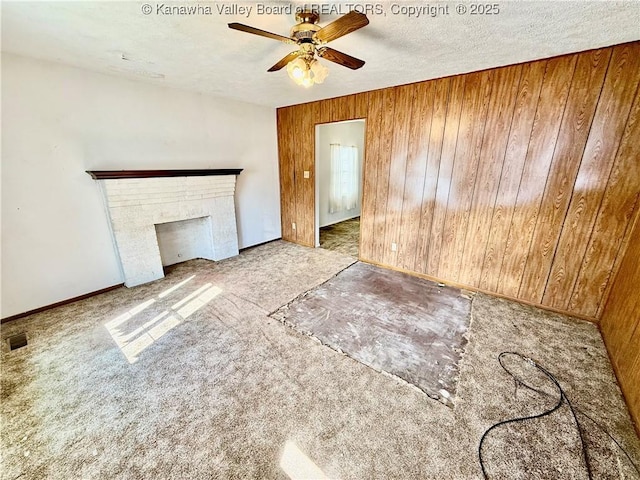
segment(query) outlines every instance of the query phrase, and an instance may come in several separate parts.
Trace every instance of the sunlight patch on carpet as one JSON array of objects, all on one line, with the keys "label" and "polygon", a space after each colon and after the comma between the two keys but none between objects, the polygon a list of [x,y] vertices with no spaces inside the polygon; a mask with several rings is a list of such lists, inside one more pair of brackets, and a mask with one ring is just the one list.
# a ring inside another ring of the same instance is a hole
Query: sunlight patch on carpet
[{"label": "sunlight patch on carpet", "polygon": [[324,480],[329,478],[324,473],[308,456],[299,449],[295,443],[291,441],[287,441],[280,461],[280,466],[291,480],[306,480],[310,479],[319,480]]},{"label": "sunlight patch on carpet", "polygon": [[208,283],[200,287],[171,306],[171,311],[166,310],[148,320],[141,314],[158,300],[167,296],[179,289],[195,277],[195,275],[160,293],[156,298],[149,299],[106,323],[104,325],[114,341],[130,364],[136,363],[141,353],[166,334],[189,318],[189,317],[223,292],[221,288]]}]

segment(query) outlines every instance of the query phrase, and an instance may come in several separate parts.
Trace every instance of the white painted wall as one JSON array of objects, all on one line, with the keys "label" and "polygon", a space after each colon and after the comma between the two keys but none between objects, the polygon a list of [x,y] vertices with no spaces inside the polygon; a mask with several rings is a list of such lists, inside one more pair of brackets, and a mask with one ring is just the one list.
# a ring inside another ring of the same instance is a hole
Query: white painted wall
[{"label": "white painted wall", "polygon": [[[365,121],[361,120],[351,121],[317,125],[316,140],[316,165],[319,217],[319,226],[321,227],[359,216],[361,211],[362,185],[362,168],[364,149]],[[360,174],[358,201],[355,209],[342,212],[329,213],[329,189],[331,173],[330,146],[333,143],[350,146],[355,145],[358,149],[358,170]]]},{"label": "white painted wall", "polygon": [[242,248],[280,237],[279,190],[275,109],[161,87],[3,53],[2,58],[2,292],[1,317],[5,317],[94,291],[123,281],[113,245],[101,191],[85,170],[113,169],[245,168],[238,178],[236,194],[239,244]]}]

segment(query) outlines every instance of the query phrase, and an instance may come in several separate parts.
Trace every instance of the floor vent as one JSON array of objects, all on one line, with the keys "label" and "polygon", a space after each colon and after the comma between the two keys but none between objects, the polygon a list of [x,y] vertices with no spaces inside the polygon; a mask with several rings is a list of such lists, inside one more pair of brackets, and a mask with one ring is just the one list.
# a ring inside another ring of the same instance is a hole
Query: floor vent
[{"label": "floor vent", "polygon": [[26,333],[22,333],[15,335],[11,336],[7,339],[9,346],[10,350],[15,350],[19,348],[21,348],[27,345],[27,338]]}]

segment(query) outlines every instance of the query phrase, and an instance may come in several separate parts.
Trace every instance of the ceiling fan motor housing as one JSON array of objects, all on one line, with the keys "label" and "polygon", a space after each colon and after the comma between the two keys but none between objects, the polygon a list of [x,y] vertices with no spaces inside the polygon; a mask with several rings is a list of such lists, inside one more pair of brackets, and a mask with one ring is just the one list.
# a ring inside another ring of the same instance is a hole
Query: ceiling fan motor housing
[{"label": "ceiling fan motor housing", "polygon": [[298,23],[302,23],[317,24],[319,21],[319,16],[317,13],[310,11],[302,11],[296,13],[295,18]]},{"label": "ceiling fan motor housing", "polygon": [[292,27],[290,34],[291,38],[295,40],[299,43],[313,43],[315,42],[313,38],[314,34],[322,28],[317,24],[319,20],[319,15],[312,12],[298,12],[296,15],[296,19],[299,23]]}]

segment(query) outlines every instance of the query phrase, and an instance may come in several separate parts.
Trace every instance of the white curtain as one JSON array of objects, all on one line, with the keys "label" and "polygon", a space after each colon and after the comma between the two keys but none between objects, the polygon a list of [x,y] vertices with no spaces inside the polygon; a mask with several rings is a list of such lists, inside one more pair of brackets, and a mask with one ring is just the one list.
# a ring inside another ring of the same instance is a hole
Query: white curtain
[{"label": "white curtain", "polygon": [[333,213],[355,209],[358,203],[358,149],[354,146],[343,146],[339,144],[330,144],[331,170],[330,192],[329,199],[329,213]]}]

